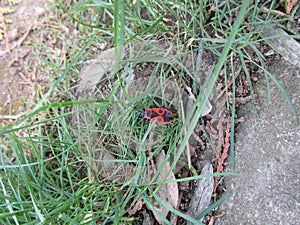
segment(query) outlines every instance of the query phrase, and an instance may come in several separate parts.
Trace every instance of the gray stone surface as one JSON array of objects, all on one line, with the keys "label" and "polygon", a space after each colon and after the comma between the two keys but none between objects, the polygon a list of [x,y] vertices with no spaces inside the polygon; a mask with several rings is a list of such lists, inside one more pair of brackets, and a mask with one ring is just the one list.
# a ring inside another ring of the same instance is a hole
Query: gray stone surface
[{"label": "gray stone surface", "polygon": [[[252,224],[272,225],[287,224],[300,224],[300,194],[299,190],[300,180],[300,128],[296,123],[290,109],[281,92],[272,81],[271,83],[271,100],[268,105],[267,96],[267,88],[263,78],[255,90],[259,95],[260,117],[257,117],[251,103],[243,107],[239,113],[246,117],[246,122],[239,125],[236,140],[236,172],[240,172],[240,176],[235,177],[226,178],[226,188],[231,197],[220,207],[220,211],[225,210],[227,214],[216,221],[217,225]],[[269,69],[283,85],[287,91],[295,107],[298,114],[300,113],[300,69],[292,66],[283,62],[277,62]]]}]

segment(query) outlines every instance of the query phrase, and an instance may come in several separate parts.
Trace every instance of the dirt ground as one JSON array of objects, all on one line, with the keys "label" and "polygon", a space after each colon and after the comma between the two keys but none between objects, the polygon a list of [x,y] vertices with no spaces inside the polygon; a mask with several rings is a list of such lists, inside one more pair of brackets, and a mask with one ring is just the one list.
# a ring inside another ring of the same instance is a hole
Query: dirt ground
[{"label": "dirt ground", "polygon": [[14,119],[18,114],[22,113],[31,108],[31,103],[34,99],[37,93],[37,90],[42,86],[44,86],[41,81],[45,81],[45,75],[40,74],[38,69],[39,63],[37,59],[37,54],[39,50],[35,45],[36,41],[33,33],[35,33],[40,26],[38,21],[45,19],[47,7],[49,6],[49,1],[43,0],[38,1],[34,0],[23,0],[17,5],[13,6],[16,12],[5,15],[5,19],[10,19],[13,23],[3,25],[3,16],[2,14],[1,23],[5,34],[0,46],[0,56],[1,60],[0,65],[0,90],[2,90],[0,93],[0,117],[7,119],[9,118]]}]

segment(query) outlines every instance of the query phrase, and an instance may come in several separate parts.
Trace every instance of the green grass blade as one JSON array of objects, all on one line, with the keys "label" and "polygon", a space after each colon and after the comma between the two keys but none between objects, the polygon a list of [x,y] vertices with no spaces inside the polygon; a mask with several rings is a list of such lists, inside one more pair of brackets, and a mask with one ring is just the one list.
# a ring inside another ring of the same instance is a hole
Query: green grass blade
[{"label": "green grass blade", "polygon": [[236,97],[236,93],[235,74],[235,70],[232,56],[231,59],[231,66],[232,84],[232,98],[231,113],[231,117],[230,136],[230,149],[231,167],[233,171],[235,167],[235,155],[234,151],[235,141],[234,139],[235,135],[235,111]]},{"label": "green grass blade", "polygon": [[281,84],[269,71],[265,70],[264,71],[269,78],[273,81],[283,94],[291,110],[295,120],[296,120],[297,125],[300,125],[299,122],[299,117],[297,113],[289,96],[285,89]]},{"label": "green grass blade", "polygon": [[[195,116],[191,120],[189,129],[188,129],[179,149],[177,154],[174,159],[174,163],[172,164],[171,168],[175,168],[175,163],[178,161],[180,156],[184,150],[187,143],[192,133],[198,122],[200,116],[208,100],[208,96],[212,91],[222,68],[227,59],[227,56],[234,43],[236,36],[242,23],[243,19],[247,12],[247,9],[251,3],[251,1],[243,1],[242,5],[240,6],[240,10],[238,15],[233,25],[232,30],[226,43],[224,47],[220,58],[208,83],[209,84],[204,86],[203,91],[204,95],[197,97],[194,107],[191,111],[187,117],[187,121],[193,113],[196,107],[196,105],[200,105],[195,112]],[[187,126],[187,122],[184,123],[183,126]],[[179,136],[183,134],[183,129],[179,135]]]}]

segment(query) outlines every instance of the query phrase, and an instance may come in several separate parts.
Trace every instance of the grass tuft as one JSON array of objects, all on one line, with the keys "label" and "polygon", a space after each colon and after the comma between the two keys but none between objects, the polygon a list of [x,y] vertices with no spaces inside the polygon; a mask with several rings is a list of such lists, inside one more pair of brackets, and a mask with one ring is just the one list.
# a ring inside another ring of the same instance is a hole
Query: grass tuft
[{"label": "grass tuft", "polygon": [[[199,179],[206,175],[198,175],[195,169],[191,169],[193,176],[156,182],[166,163],[170,162],[169,176],[176,169],[195,128],[198,124],[209,97],[214,90],[217,82],[224,82],[226,97],[231,116],[230,156],[231,168],[235,167],[234,150],[235,98],[237,94],[236,77],[244,75],[249,83],[251,96],[253,100],[255,95],[247,63],[262,69],[268,80],[275,83],[283,93],[292,110],[294,117],[298,117],[286,92],[280,83],[264,66],[264,56],[260,53],[258,45],[267,39],[260,38],[261,29],[258,25],[283,21],[268,12],[262,20],[259,1],[224,1],[220,3],[208,0],[202,1],[137,1],[127,2],[119,1],[109,2],[94,0],[96,1],[63,2],[58,0],[52,9],[57,17],[56,26],[48,31],[57,38],[68,53],[63,57],[45,43],[36,41],[44,53],[38,57],[43,64],[42,70],[51,78],[49,88],[40,92],[32,110],[20,114],[16,121],[1,128],[0,177],[1,195],[0,224],[134,224],[140,214],[129,215],[129,211],[135,207],[140,198],[149,209],[156,212],[167,225],[171,223],[156,208],[154,202],[168,209],[173,214],[191,223],[201,224],[196,218],[192,218],[181,211],[172,207],[158,196],[157,189],[167,182],[179,183]],[[95,58],[95,54],[111,47],[115,48],[115,63],[102,78],[109,93],[105,96],[105,89],[98,85],[94,93],[81,99],[74,90],[78,85],[78,75],[88,59]],[[175,121],[167,126],[160,126],[139,116],[145,107],[174,107]],[[195,56],[202,49],[214,59],[215,64],[206,69],[207,77],[201,77],[201,84],[197,83]],[[197,97],[183,123],[181,103],[182,84],[193,86],[193,92]],[[158,166],[150,178],[147,177],[147,170],[160,151],[166,151],[163,163]],[[138,85],[131,87],[132,83],[139,78],[149,77],[144,91],[136,95],[132,93],[132,88],[139,90]],[[200,214],[199,218],[220,205],[229,196],[225,195]],[[166,82],[174,90],[174,98],[167,98]],[[213,176],[232,176],[236,173],[214,173]],[[273,7],[273,1],[265,1],[264,7]],[[158,47],[152,43],[163,43],[166,48]],[[224,80],[220,79],[221,70],[225,71]],[[232,92],[232,100],[229,104],[228,92]],[[193,66],[187,65],[191,57]],[[70,32],[64,32],[67,26]]]}]

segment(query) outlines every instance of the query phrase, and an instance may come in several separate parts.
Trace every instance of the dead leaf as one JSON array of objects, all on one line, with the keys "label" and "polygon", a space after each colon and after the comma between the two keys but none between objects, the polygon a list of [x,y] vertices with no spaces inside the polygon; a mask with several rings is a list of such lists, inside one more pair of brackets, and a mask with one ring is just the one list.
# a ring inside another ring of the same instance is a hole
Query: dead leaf
[{"label": "dead leaf", "polygon": [[128,211],[129,216],[130,216],[134,215],[137,211],[141,209],[143,204],[142,198],[140,197],[137,201],[132,209]]},{"label": "dead leaf", "polygon": [[[196,217],[204,210],[210,205],[210,202],[213,191],[214,181],[213,177],[209,176],[211,177],[207,177],[197,180],[197,182],[196,187],[194,191],[194,194],[190,203],[188,212],[191,216],[195,218]],[[201,172],[202,176],[204,174],[212,174],[213,170],[212,165],[208,163],[204,167]],[[200,222],[202,219],[201,217]]]},{"label": "dead leaf", "polygon": [[151,212],[148,213],[146,210],[143,210],[143,224],[141,225],[147,225],[152,224],[151,221],[149,213]]},{"label": "dead leaf", "polygon": [[111,48],[102,52],[97,58],[94,63],[84,66],[79,75],[81,79],[80,83],[79,84],[78,90],[77,90],[79,93],[88,89],[89,89],[93,90],[102,78],[106,73],[111,72],[114,67],[116,62],[115,53],[115,48]]},{"label": "dead leaf", "polygon": [[283,1],[285,2],[286,13],[289,14],[290,14],[291,11],[298,2],[298,0],[287,0]]},{"label": "dead leaf", "polygon": [[[169,205],[174,208],[176,208],[177,207],[179,195],[177,183],[174,182],[170,183],[164,183],[156,193],[159,197]],[[170,163],[166,162],[164,167],[162,168],[156,181],[156,182],[160,182],[166,180],[174,180],[176,179],[172,171],[168,177],[167,176],[168,172],[169,174],[170,168]],[[150,180],[156,172],[160,166],[161,165],[162,165],[165,158],[165,154],[162,150],[156,157],[156,162],[155,169],[154,167],[149,165],[148,170],[148,174],[152,175],[151,176],[147,176],[149,180],[148,180],[150,183]],[[166,218],[169,212],[169,210],[155,202],[153,202],[154,208],[158,211]],[[161,217],[155,213],[154,209],[153,211],[152,211],[155,217],[159,224],[162,224],[163,221]],[[155,172],[152,170],[156,170]]]},{"label": "dead leaf", "polygon": [[[196,97],[192,92],[191,88],[186,85],[185,86],[186,91],[187,89],[188,95],[188,100],[187,98],[188,103],[185,105],[187,105],[186,112],[189,112],[193,106],[194,102],[196,101]],[[212,109],[212,106],[209,100],[208,100],[203,109],[202,113],[202,117],[203,117],[210,113]],[[200,101],[198,104],[198,108],[201,104],[201,103]],[[182,98],[185,99],[185,98],[186,97]]]}]

